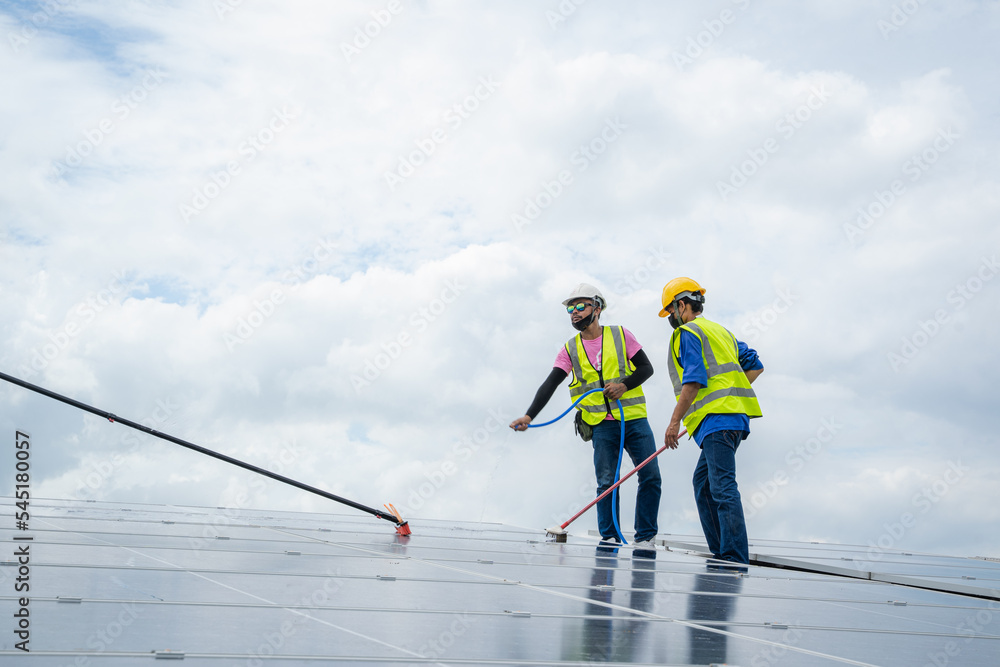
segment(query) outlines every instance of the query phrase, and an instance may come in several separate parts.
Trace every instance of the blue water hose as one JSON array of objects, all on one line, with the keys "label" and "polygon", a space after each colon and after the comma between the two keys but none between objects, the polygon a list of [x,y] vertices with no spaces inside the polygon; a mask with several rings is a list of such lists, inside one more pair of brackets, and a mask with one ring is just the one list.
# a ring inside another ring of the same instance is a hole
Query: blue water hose
[{"label": "blue water hose", "polygon": [[[621,435],[620,442],[619,455],[615,473],[614,483],[619,482],[620,469],[623,458],[625,434],[624,414],[623,407],[620,400],[616,400],[621,419],[620,424],[620,431]],[[547,422],[539,424],[528,424],[527,428],[535,428],[550,425],[563,418],[587,396],[593,393],[604,391],[600,388],[596,388],[588,391],[581,395],[573,404],[557,417]],[[623,535],[619,525],[618,514],[618,488],[615,488],[611,495],[612,511],[612,516],[615,529],[621,543],[626,545],[628,544]]]}]

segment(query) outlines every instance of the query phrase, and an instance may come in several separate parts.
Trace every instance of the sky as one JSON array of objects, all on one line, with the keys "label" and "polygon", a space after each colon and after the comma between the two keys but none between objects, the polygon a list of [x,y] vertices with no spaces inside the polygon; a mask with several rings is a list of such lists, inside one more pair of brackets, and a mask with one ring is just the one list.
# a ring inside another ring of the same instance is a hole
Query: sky
[{"label": "sky", "polygon": [[[874,560],[898,550],[1000,558],[1000,442],[994,422],[1000,287],[998,1],[734,0],[610,3],[595,0],[300,2],[236,0],[107,3],[55,0],[0,3],[0,122],[0,371],[156,429],[374,507],[391,502],[407,517],[494,522],[544,529],[568,518],[595,495],[591,446],[575,437],[570,420],[516,434],[506,424],[523,413],[573,330],[561,303],[580,281],[598,285],[610,304],[600,321],[627,327],[646,350],[656,372],[644,385],[651,427],[660,442],[675,404],[665,363],[671,327],[657,316],[664,283],[688,275],[706,287],[706,314],[758,351],[766,372],[754,383],[763,412],[736,458],[750,538],[865,544]],[[0,432],[30,432],[32,497],[333,512],[353,510],[0,382]],[[660,535],[700,533],[691,484],[698,446],[687,440],[661,457]],[[0,491],[14,491],[15,449],[4,448]],[[537,420],[554,418],[571,404],[562,386]],[[635,486],[623,485],[623,523],[631,526]],[[597,526],[592,512],[571,526],[579,534]]]}]

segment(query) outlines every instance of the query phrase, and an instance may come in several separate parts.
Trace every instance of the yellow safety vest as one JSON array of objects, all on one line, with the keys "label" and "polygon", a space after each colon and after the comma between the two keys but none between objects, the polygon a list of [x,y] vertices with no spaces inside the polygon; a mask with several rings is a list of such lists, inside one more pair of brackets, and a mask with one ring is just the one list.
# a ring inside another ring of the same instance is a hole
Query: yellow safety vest
[{"label": "yellow safety vest", "polygon": [[680,363],[680,339],[682,329],[694,334],[701,340],[703,358],[708,378],[708,386],[701,388],[683,419],[684,424],[689,434],[693,435],[703,419],[710,414],[745,414],[751,419],[762,415],[756,396],[739,363],[738,345],[735,336],[724,327],[714,322],[699,317],[674,331],[670,343],[670,357],[668,367],[675,394],[679,398],[684,381],[683,377],[684,371]]},{"label": "yellow safety vest", "polygon": [[[565,348],[572,363],[573,377],[569,388],[571,400],[575,401],[580,395],[591,389],[601,388],[612,382],[620,383],[634,371],[635,367],[628,358],[623,330],[621,326],[607,326],[602,328],[601,372],[596,369],[587,356],[580,333],[566,343]],[[576,407],[582,411],[584,421],[591,425],[596,425],[603,421],[609,412],[617,420],[620,416],[617,405],[605,399],[602,393],[596,392],[584,398]],[[645,397],[640,386],[627,391],[621,398],[625,421],[647,417]]]}]

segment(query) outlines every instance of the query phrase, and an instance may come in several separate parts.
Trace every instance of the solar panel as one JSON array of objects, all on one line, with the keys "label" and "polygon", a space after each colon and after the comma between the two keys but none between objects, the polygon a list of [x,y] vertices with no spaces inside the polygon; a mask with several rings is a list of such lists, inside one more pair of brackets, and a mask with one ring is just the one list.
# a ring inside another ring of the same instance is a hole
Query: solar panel
[{"label": "solar panel", "polygon": [[[969,558],[918,553],[875,546],[785,542],[764,540],[755,540],[751,547],[751,560],[756,563],[879,581],[985,598],[1000,601],[1000,560],[986,558]],[[673,536],[665,541],[679,548],[701,553],[707,551],[703,538],[691,536]]]},{"label": "solar panel", "polygon": [[[373,664],[525,664],[810,665],[996,665],[1000,649],[1000,603],[993,599],[823,570],[828,566],[861,570],[841,559],[864,555],[860,547],[757,541],[750,547],[758,561],[743,572],[711,567],[698,552],[697,538],[667,537],[673,547],[650,552],[604,547],[588,535],[570,536],[566,544],[546,541],[544,532],[488,523],[411,520],[412,536],[400,537],[388,523],[366,516],[35,499],[31,525],[30,655],[14,649],[15,635],[7,631],[0,645],[0,660],[29,656],[36,665],[132,664],[137,659],[183,659],[184,664],[297,665],[320,661]],[[986,561],[893,553],[878,559],[878,574],[988,589],[999,564]],[[0,592],[6,608],[16,608],[15,582],[18,565],[0,566]],[[13,500],[4,500],[3,538],[13,545]],[[799,569],[781,569],[765,563],[769,558],[784,561]]]}]

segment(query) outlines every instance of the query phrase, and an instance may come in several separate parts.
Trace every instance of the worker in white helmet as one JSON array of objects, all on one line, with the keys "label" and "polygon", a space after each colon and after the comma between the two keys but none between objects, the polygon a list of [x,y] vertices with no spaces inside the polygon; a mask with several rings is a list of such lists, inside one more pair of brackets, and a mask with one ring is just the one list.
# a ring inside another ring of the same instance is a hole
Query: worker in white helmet
[{"label": "worker in white helmet", "polygon": [[[615,482],[622,428],[625,432],[624,448],[635,465],[639,464],[655,452],[655,440],[647,420],[646,402],[640,385],[653,374],[652,366],[637,339],[622,326],[602,326],[598,320],[607,303],[600,291],[594,286],[585,283],[580,285],[562,302],[570,316],[572,325],[579,333],[565,344],[558,354],[551,372],[539,389],[525,415],[514,420],[509,426],[516,431],[523,431],[546,405],[557,387],[568,375],[573,376],[569,388],[571,399],[575,400],[590,389],[603,388],[603,392],[595,392],[585,397],[577,406],[577,430],[585,440],[592,440],[598,496]],[[662,478],[654,460],[639,471],[636,501],[634,548],[641,550],[654,550]],[[602,540],[609,543],[618,543],[617,522],[619,510],[611,495],[597,503],[598,524]],[[624,424],[617,406],[619,399],[623,406]]]},{"label": "worker in white helmet", "polygon": [[668,317],[673,330],[667,362],[677,402],[664,437],[665,446],[676,450],[681,422],[702,450],[693,477],[695,499],[707,544],[714,558],[741,564],[749,564],[748,539],[741,498],[736,479],[736,450],[749,433],[749,419],[762,416],[755,393],[750,385],[764,370],[755,351],[736,339],[726,328],[701,316],[706,290],[691,278],[681,277],[668,282],[662,290],[660,317]]}]

